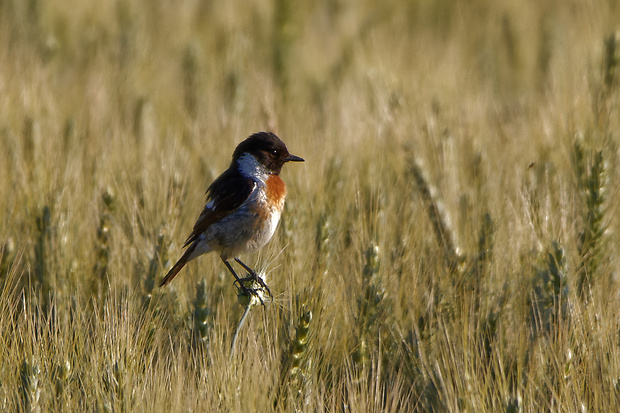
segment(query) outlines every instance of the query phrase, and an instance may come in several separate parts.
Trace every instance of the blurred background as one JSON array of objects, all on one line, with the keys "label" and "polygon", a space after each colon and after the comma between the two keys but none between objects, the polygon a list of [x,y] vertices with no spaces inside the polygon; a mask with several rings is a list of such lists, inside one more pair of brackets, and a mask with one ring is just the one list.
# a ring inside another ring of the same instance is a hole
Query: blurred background
[{"label": "blurred background", "polygon": [[[0,274],[2,284],[0,410],[11,411],[206,411],[215,406],[224,411],[468,411],[613,410],[620,395],[617,307],[617,204],[620,50],[620,4],[613,0],[574,1],[398,0],[116,1],[2,0],[0,4]],[[241,333],[240,359],[228,361],[230,339],[241,313],[230,278],[216,255],[195,260],[165,291],[155,286],[176,258],[203,206],[206,186],[227,167],[236,144],[260,129],[275,131],[305,163],[286,166],[282,175],[288,186],[288,201],[278,232],[267,248],[247,262],[265,270],[276,303],[256,311]]]}]

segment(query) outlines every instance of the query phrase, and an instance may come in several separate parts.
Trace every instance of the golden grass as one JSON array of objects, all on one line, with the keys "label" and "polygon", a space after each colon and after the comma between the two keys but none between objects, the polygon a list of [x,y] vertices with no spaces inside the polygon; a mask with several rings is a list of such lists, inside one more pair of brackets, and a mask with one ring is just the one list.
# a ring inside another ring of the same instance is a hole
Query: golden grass
[{"label": "golden grass", "polygon": [[[480,411],[613,411],[620,400],[620,367],[617,218],[618,144],[620,125],[620,9],[613,1],[525,2],[513,1],[275,1],[235,2],[163,1],[85,2],[29,0],[0,2],[0,265],[0,411],[8,411]],[[167,289],[155,285],[176,258],[203,205],[206,186],[227,166],[235,145],[252,132],[273,129],[305,163],[287,166],[283,172],[290,193],[280,227],[269,246],[247,262],[266,272],[275,303],[253,309],[238,336],[236,354],[230,358],[231,341],[242,312],[230,277],[215,254],[192,262]]]}]

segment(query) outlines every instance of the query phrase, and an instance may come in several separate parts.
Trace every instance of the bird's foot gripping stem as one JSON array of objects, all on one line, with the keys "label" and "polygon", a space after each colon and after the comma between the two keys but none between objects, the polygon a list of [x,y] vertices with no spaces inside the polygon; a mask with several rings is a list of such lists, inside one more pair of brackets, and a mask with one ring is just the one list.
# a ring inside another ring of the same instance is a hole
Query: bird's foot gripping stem
[{"label": "bird's foot gripping stem", "polygon": [[243,307],[254,306],[260,304],[264,306],[267,296],[271,302],[273,298],[270,290],[264,280],[255,272],[247,277],[234,280],[234,284],[237,288],[237,294],[239,302]]},{"label": "bird's foot gripping stem", "polygon": [[259,276],[254,270],[249,267],[239,259],[235,257],[235,261],[243,267],[247,271],[249,276],[244,278],[240,278],[226,259],[222,258],[222,260],[235,279],[234,284],[237,289],[237,294],[240,304],[245,307],[249,307],[260,304],[264,305],[265,298],[269,296],[270,301],[274,298],[263,278],[267,278],[264,273],[260,274],[264,277]]}]

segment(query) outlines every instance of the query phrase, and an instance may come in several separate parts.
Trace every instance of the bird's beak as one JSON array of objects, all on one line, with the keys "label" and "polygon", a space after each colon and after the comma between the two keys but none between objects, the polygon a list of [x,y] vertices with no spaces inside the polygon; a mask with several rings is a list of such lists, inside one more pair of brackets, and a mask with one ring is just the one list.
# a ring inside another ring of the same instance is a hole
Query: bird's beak
[{"label": "bird's beak", "polygon": [[290,155],[283,159],[287,162],[291,161],[296,162],[304,162],[304,159],[300,157],[293,155],[288,154]]}]

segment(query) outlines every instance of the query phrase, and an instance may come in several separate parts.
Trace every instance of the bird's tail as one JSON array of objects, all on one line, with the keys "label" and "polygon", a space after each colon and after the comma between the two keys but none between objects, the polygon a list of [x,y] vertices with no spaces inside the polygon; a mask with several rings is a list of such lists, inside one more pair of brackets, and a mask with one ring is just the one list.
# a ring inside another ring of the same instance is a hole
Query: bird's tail
[{"label": "bird's tail", "polygon": [[165,286],[172,281],[172,280],[179,272],[193,257],[190,257],[196,248],[196,243],[190,245],[183,255],[176,263],[159,284],[160,288]]}]

